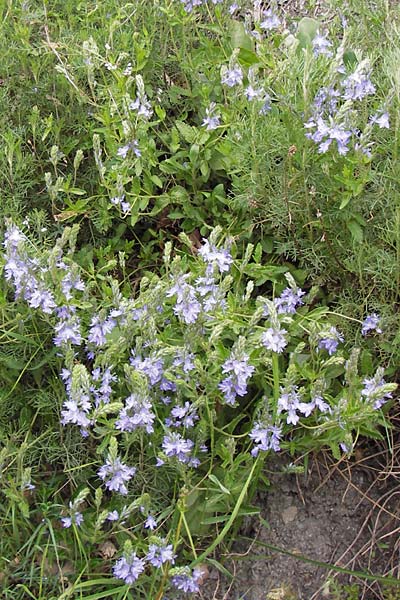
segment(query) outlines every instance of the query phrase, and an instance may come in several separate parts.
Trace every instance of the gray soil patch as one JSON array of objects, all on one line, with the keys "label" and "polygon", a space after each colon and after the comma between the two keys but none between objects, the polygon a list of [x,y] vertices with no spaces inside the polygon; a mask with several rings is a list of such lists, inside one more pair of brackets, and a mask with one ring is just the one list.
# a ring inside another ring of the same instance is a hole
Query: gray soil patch
[{"label": "gray soil patch", "polygon": [[[359,456],[357,463],[344,461],[336,463],[325,454],[312,461],[306,474],[291,474],[287,472],[289,459],[281,458],[273,464],[268,477],[271,483],[269,491],[258,495],[255,503],[260,507],[262,520],[257,517],[243,523],[238,540],[232,547],[230,555],[220,560],[235,577],[230,583],[216,571],[211,572],[200,597],[209,600],[340,600],[348,597],[333,593],[337,581],[343,584],[360,584],[359,592],[351,598],[374,600],[383,598],[382,583],[365,582],[356,577],[334,572],[327,568],[303,561],[301,557],[353,570],[398,577],[400,572],[398,533],[400,529],[400,490],[398,485],[400,473],[397,469],[380,469],[379,460]],[[292,556],[250,542],[254,540],[289,552]],[[391,598],[400,600],[400,586]]]}]

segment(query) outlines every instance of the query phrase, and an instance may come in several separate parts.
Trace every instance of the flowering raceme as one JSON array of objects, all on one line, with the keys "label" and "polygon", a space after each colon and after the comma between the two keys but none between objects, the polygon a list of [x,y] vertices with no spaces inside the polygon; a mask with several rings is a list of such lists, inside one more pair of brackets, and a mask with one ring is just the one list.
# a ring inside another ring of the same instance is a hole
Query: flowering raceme
[{"label": "flowering raceme", "polygon": [[144,428],[150,435],[154,430],[153,423],[155,419],[155,415],[152,411],[152,404],[148,398],[143,398],[135,394],[131,394],[125,401],[125,407],[120,411],[119,416],[115,424],[116,428],[122,431],[132,432],[138,428]]},{"label": "flowering raceme", "polygon": [[261,342],[266,349],[271,350],[278,353],[282,353],[284,349],[287,345],[286,335],[288,332],[284,329],[270,327],[266,329],[263,333],[261,337]]},{"label": "flowering raceme", "polygon": [[130,467],[122,463],[118,456],[114,459],[108,458],[103,466],[98,470],[98,476],[104,481],[106,488],[111,491],[115,491],[123,495],[129,493],[125,484],[136,474],[136,467]]},{"label": "flowering raceme", "polygon": [[114,576],[118,579],[122,579],[126,584],[131,585],[136,582],[136,581],[145,568],[145,561],[137,557],[136,553],[132,552],[132,553],[119,559],[113,568],[113,572]]},{"label": "flowering raceme", "polygon": [[245,396],[247,393],[247,381],[255,371],[255,367],[248,364],[249,357],[246,355],[242,355],[237,358],[233,356],[224,363],[222,367],[222,373],[232,373],[218,385],[219,389],[223,392],[226,403],[230,405],[234,405],[237,396]]}]

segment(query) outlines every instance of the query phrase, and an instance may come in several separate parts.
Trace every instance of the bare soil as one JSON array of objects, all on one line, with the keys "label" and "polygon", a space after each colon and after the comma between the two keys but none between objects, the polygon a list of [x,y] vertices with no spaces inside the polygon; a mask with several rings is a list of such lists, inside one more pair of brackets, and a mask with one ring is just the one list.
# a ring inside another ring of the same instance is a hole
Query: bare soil
[{"label": "bare soil", "polygon": [[[208,600],[345,600],[381,600],[384,596],[384,588],[381,582],[368,581],[304,561],[305,558],[355,571],[360,571],[397,578],[400,574],[399,540],[400,524],[400,468],[395,466],[395,455],[375,447],[372,455],[366,451],[359,450],[355,459],[336,462],[327,453],[312,459],[305,474],[287,474],[289,458],[281,457],[272,464],[267,475],[271,483],[270,490],[259,494],[255,503],[260,507],[262,520],[256,516],[243,523],[238,539],[227,556],[218,558],[234,576],[231,583],[217,571],[211,571],[209,578],[203,587],[201,597]],[[359,584],[356,592],[337,592],[337,583],[349,586]],[[400,587],[392,592],[391,600],[400,600]],[[262,547],[260,542],[281,550]]]}]

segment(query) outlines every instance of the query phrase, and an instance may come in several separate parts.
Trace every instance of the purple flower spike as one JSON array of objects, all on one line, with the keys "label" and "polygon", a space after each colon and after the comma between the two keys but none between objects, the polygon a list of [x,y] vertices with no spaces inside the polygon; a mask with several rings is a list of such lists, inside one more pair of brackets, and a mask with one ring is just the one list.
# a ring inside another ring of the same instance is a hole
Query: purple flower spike
[{"label": "purple flower spike", "polygon": [[382,330],[379,325],[380,323],[380,317],[376,313],[372,313],[372,314],[367,316],[363,322],[361,332],[363,336],[366,336],[368,332],[376,330],[375,331],[378,333],[382,333]]},{"label": "purple flower spike", "polygon": [[118,579],[122,579],[126,584],[130,585],[134,583],[138,578],[145,568],[145,563],[143,559],[139,559],[136,555],[136,553],[131,553],[129,556],[123,557],[117,561],[113,568],[113,572],[114,576]]},{"label": "purple flower spike", "polygon": [[271,350],[278,353],[282,353],[284,349],[287,345],[287,341],[285,336],[288,332],[284,329],[277,329],[270,327],[263,333],[261,338],[261,342],[267,350]]},{"label": "purple flower spike", "polygon": [[105,486],[111,491],[115,491],[121,494],[126,495],[128,491],[125,484],[127,482],[136,474],[136,467],[129,467],[121,462],[120,458],[117,457],[115,460],[107,459],[105,464],[98,470],[98,476],[105,482]]},{"label": "purple flower spike", "polygon": [[320,350],[324,349],[328,352],[330,356],[336,352],[339,342],[345,341],[342,335],[336,328],[332,326],[328,332],[324,332],[320,334],[321,336],[318,343],[318,349]]}]

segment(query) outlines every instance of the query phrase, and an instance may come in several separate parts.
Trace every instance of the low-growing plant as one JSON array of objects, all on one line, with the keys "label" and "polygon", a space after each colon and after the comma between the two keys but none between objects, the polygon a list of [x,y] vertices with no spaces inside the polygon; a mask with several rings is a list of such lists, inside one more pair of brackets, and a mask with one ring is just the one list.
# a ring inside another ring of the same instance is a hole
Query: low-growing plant
[{"label": "low-growing plant", "polygon": [[[248,244],[241,259],[234,241],[216,229],[196,247],[183,234],[180,241],[188,248],[175,253],[170,242],[165,247],[161,274],[149,273],[135,285],[126,273],[123,253],[110,266],[112,273],[94,267],[82,269],[74,258],[78,227],[66,228],[53,247],[45,249],[10,222],[5,235],[4,274],[15,295],[17,309],[24,323],[41,323],[36,337],[46,338],[51,365],[44,378],[57,369],[61,380],[52,380],[61,426],[50,421],[49,443],[62,445],[68,454],[49,465],[44,458],[33,465],[23,464],[27,449],[45,434],[31,427],[22,449],[2,450],[3,495],[10,528],[17,515],[29,524],[19,554],[37,552],[29,575],[8,559],[6,581],[37,594],[44,594],[43,571],[48,572],[49,590],[64,589],[61,598],[88,591],[125,598],[133,585],[136,597],[161,599],[166,591],[196,592],[200,587],[210,556],[242,516],[256,512],[251,505],[267,454],[273,452],[305,453],[329,446],[335,456],[351,454],[359,436],[381,437],[389,424],[385,415],[397,385],[385,382],[382,367],[377,367],[362,338],[381,331],[379,315],[367,315],[356,342],[345,345],[340,329],[344,317],[317,303],[317,289],[302,290],[285,267],[262,263],[262,247]],[[86,449],[82,460],[71,462],[77,441]],[[254,279],[255,274],[263,286],[263,294]],[[71,582],[65,587],[63,568]],[[47,565],[51,553],[56,565]],[[43,471],[53,483],[48,487]],[[67,568],[71,559],[73,574]]]}]

